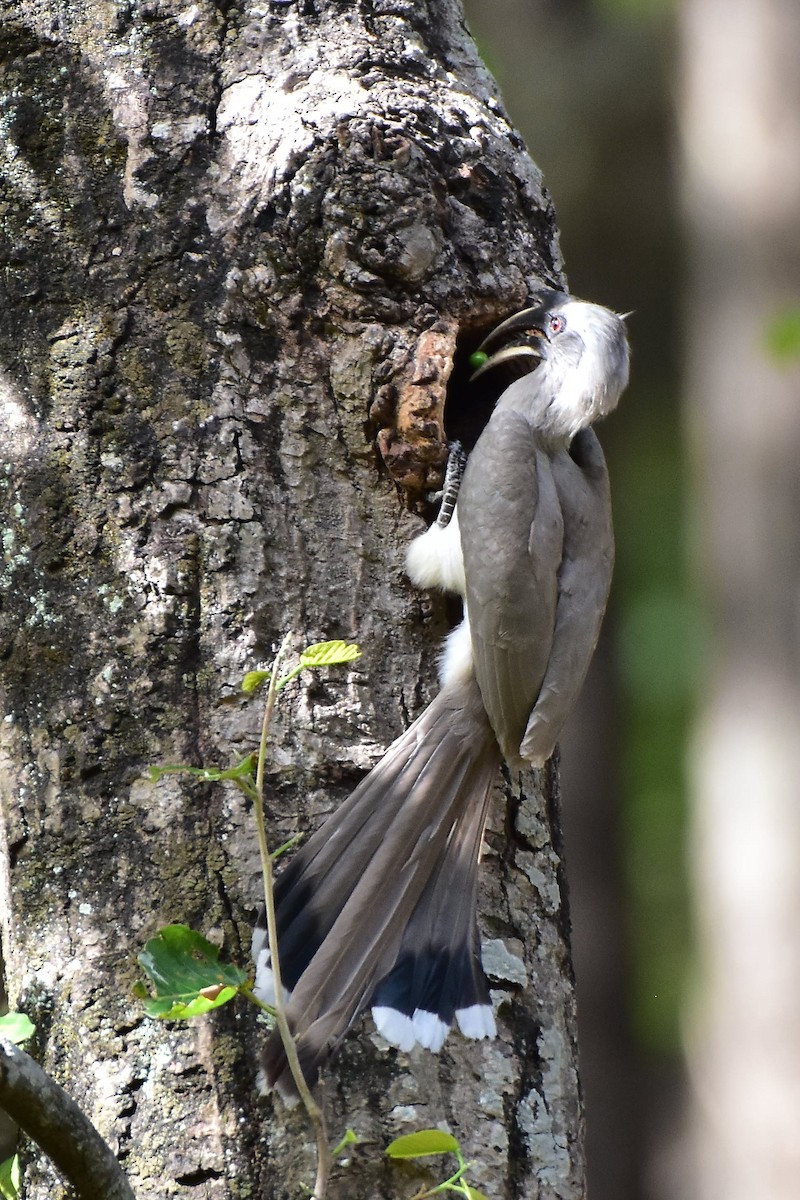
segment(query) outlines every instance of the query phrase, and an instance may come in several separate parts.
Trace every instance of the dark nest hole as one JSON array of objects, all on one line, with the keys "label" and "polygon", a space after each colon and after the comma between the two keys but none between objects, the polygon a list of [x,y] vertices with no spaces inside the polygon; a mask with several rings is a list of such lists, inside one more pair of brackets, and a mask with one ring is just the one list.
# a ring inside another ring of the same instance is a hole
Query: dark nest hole
[{"label": "dark nest hole", "polygon": [[[449,445],[458,441],[466,455],[470,453],[488,422],[500,397],[510,384],[535,368],[537,361],[527,356],[499,364],[473,380],[476,367],[471,358],[499,322],[493,321],[462,329],[457,340],[451,375],[447,387],[444,416],[444,432]],[[457,596],[447,595],[443,598],[446,621],[451,629],[461,622],[463,615],[463,603]],[[492,346],[492,352],[510,344],[522,344],[524,337],[517,335]],[[435,518],[439,506],[438,499],[430,506],[430,520]]]},{"label": "dark nest hole", "polygon": [[[462,330],[457,340],[452,372],[448,383],[444,416],[444,429],[448,442],[459,441],[467,455],[471,451],[489,420],[499,398],[510,384],[535,368],[536,360],[527,356],[499,364],[483,373],[476,379],[472,378],[476,368],[471,360],[473,355],[499,322],[494,321]],[[511,344],[522,344],[531,340],[518,333],[491,347],[492,353]]]}]

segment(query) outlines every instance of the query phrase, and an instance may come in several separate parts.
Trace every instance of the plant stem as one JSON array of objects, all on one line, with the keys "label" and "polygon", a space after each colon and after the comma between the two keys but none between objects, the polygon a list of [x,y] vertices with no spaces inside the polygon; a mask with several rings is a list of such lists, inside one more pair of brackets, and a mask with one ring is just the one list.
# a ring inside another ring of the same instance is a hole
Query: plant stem
[{"label": "plant stem", "polygon": [[471,1164],[465,1162],[460,1151],[455,1151],[459,1166],[455,1173],[439,1184],[429,1189],[416,1193],[412,1200],[426,1200],[445,1191],[453,1191],[465,1196],[470,1195],[463,1178]]},{"label": "plant stem", "polygon": [[273,662],[263,718],[257,765],[254,805],[263,880],[268,940],[275,995],[274,1011],[276,1024],[286,1055],[288,1066],[299,1095],[314,1129],[317,1146],[317,1174],[313,1193],[316,1200],[324,1200],[331,1169],[331,1157],[323,1111],[314,1099],[301,1069],[295,1041],[286,1016],[278,950],[277,926],[274,895],[274,878],[272,858],[269,852],[264,811],[264,773],[269,730],[279,685],[278,669],[289,640],[288,633],[280,645]]}]

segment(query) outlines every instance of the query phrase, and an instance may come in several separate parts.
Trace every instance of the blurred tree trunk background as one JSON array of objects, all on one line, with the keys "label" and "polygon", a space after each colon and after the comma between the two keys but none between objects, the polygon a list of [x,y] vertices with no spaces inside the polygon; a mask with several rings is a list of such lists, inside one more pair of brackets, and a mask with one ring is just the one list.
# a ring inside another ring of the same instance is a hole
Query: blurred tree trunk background
[{"label": "blurred tree trunk background", "polygon": [[693,756],[694,813],[691,840],[700,951],[690,1050],[700,1200],[793,1200],[800,1186],[800,610],[800,6],[793,0],[687,0],[682,12],[684,197],[691,251],[686,310],[688,382],[687,413],[694,468],[696,563],[707,596],[713,631]]}]

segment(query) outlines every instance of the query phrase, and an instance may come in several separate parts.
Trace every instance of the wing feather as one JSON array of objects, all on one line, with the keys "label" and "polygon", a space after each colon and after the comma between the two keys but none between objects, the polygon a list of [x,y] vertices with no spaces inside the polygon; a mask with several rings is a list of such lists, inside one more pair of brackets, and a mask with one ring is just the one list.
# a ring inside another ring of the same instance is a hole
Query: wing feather
[{"label": "wing feather", "polygon": [[546,673],[520,748],[522,757],[540,766],[552,752],[565,720],[578,698],[598,638],[610,586],[614,554],[613,530],[608,479],[604,456],[597,437],[590,428],[576,434],[569,453],[565,451],[553,456],[552,467],[564,523],[564,552],[559,574],[559,592],[552,649]]},{"label": "wing feather", "polygon": [[506,760],[515,765],[520,762],[519,747],[546,673],[552,647],[558,591],[558,572],[562,556],[563,520],[550,458],[527,416],[518,410],[497,408],[470,457],[459,494],[458,507],[466,581],[466,596],[476,678],[489,719]]}]

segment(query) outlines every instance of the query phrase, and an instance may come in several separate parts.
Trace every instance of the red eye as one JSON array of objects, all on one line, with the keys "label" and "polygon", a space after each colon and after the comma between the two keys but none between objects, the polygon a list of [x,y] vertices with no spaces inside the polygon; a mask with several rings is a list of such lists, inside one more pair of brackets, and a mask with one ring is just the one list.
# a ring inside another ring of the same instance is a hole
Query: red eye
[{"label": "red eye", "polygon": [[550,331],[553,335],[562,332],[566,325],[566,322],[564,317],[560,315],[555,315],[550,317],[549,324]]}]

